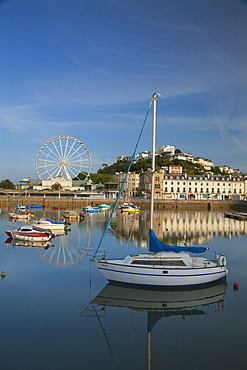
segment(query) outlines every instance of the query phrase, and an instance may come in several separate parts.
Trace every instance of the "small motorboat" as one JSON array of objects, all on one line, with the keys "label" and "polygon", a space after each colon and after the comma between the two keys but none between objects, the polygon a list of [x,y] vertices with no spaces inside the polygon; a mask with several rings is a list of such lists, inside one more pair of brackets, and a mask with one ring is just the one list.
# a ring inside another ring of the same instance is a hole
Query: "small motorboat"
[{"label": "small motorboat", "polygon": [[132,203],[124,203],[120,208],[122,213],[138,213],[140,212],[140,208],[135,205]]},{"label": "small motorboat", "polygon": [[102,210],[101,209],[97,207],[87,206],[82,208],[82,212],[87,213],[98,213]]},{"label": "small motorboat", "polygon": [[84,215],[75,211],[65,211],[64,213],[63,211],[63,216],[65,219],[74,220],[80,220],[84,219]]},{"label": "small motorboat", "polygon": [[42,218],[38,221],[33,221],[31,225],[34,226],[39,229],[48,229],[52,231],[54,230],[58,231],[65,231],[63,230],[67,227],[69,227],[68,223],[64,221],[58,221],[47,218]]},{"label": "small motorboat", "polygon": [[26,205],[26,209],[40,209],[45,208],[41,205],[38,205],[32,204],[30,205]]},{"label": "small motorboat", "polygon": [[9,217],[15,219],[25,220],[29,220],[33,215],[29,212],[24,214],[20,213],[16,213],[12,212],[13,213],[9,213]]},{"label": "small motorboat", "polygon": [[15,206],[16,210],[24,210],[27,208],[25,206],[21,204],[18,204]]},{"label": "small motorboat", "polygon": [[100,204],[99,206],[98,204],[98,208],[102,209],[102,210],[106,209],[110,209],[112,207],[110,205],[104,204]]},{"label": "small motorboat", "polygon": [[30,241],[47,241],[51,240],[54,236],[50,230],[42,230],[35,227],[31,225],[26,225],[28,226],[23,226],[21,227],[17,230],[9,230],[5,231],[5,232],[7,236],[13,238],[11,239],[16,239]]}]

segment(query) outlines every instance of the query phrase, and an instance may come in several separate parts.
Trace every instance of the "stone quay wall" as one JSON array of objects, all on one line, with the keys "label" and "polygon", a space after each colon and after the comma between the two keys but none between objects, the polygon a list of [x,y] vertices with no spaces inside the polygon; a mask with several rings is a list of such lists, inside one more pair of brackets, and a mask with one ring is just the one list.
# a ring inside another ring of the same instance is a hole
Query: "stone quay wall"
[{"label": "stone quay wall", "polygon": [[[103,203],[106,203],[112,206],[115,202],[115,199],[80,199],[72,197],[62,197],[60,198],[39,196],[31,197],[22,197],[0,196],[0,207],[12,209],[18,204],[27,205],[41,205],[45,208],[60,207],[66,207],[66,209],[80,209],[81,207],[89,205],[96,206]],[[243,201],[217,200],[166,200],[156,199],[154,202],[154,208],[158,210],[177,210],[197,210],[232,211],[247,212],[247,202]],[[148,210],[150,207],[150,200],[144,199],[124,198],[119,201],[120,205],[126,202],[130,202],[134,203],[144,210]]]}]

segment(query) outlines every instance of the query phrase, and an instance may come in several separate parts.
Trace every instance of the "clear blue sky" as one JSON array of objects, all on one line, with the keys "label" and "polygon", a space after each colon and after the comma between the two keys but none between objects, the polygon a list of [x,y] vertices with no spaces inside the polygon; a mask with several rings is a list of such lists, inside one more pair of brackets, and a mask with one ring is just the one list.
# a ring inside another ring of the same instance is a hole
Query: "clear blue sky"
[{"label": "clear blue sky", "polygon": [[[158,118],[158,134],[157,145],[168,144],[197,156],[209,158],[217,165],[226,164],[247,173],[247,2],[239,0],[37,0],[1,0],[0,8],[0,181],[7,178],[16,183],[24,177],[37,178],[34,165],[38,150],[48,140],[56,136],[69,135],[82,141],[90,151],[93,161],[93,172],[97,172],[103,163],[112,164],[119,155],[132,155],[153,91],[161,94],[160,102],[172,133],[173,141],[162,117]],[[150,127],[144,133],[138,151],[151,150]]]}]

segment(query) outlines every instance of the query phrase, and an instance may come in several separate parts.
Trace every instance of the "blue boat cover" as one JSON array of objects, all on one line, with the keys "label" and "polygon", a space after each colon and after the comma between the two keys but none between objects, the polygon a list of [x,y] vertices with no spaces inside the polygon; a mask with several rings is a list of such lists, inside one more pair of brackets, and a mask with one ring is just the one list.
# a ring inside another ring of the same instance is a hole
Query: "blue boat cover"
[{"label": "blue boat cover", "polygon": [[161,242],[157,237],[152,229],[150,229],[149,236],[149,251],[155,253],[163,251],[170,251],[178,253],[184,251],[195,253],[202,253],[206,251],[208,249],[205,247],[196,247],[190,246],[192,247],[186,246],[182,246],[184,247],[178,246],[173,246],[167,245]]},{"label": "blue boat cover", "polygon": [[64,224],[64,222],[62,221],[57,221],[50,219],[46,218],[45,220],[51,222],[53,224]]}]

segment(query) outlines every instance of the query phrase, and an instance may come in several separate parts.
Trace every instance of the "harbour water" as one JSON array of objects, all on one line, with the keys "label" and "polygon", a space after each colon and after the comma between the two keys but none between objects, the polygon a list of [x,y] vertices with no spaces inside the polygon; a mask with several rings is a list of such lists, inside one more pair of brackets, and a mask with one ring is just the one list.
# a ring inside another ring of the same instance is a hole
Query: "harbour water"
[{"label": "harbour water", "polygon": [[[6,272],[6,277],[0,280],[0,294],[1,298],[0,313],[1,350],[0,363],[2,369],[49,370],[148,369],[156,370],[245,369],[247,360],[246,344],[247,340],[247,320],[246,316],[247,294],[247,222],[224,218],[221,212],[185,211],[178,213],[174,211],[156,211],[154,225],[157,235],[166,243],[204,244],[210,248],[210,253],[221,252],[226,255],[229,274],[226,282],[204,288],[182,291],[153,291],[108,285],[106,280],[89,261],[98,244],[110,212],[86,215],[84,220],[72,222],[69,233],[53,238],[50,248],[17,246],[6,242],[5,230],[24,225],[21,221],[9,222],[8,209],[3,209],[0,218],[0,228],[2,241],[0,251],[0,270]],[[117,211],[112,221],[112,230],[108,231],[102,244],[108,255],[118,257],[146,250],[149,219],[149,211],[141,211],[139,215],[122,215]],[[57,210],[32,210],[36,218],[45,217],[60,219],[62,211]],[[234,283],[238,283],[238,289],[233,288]]]}]

